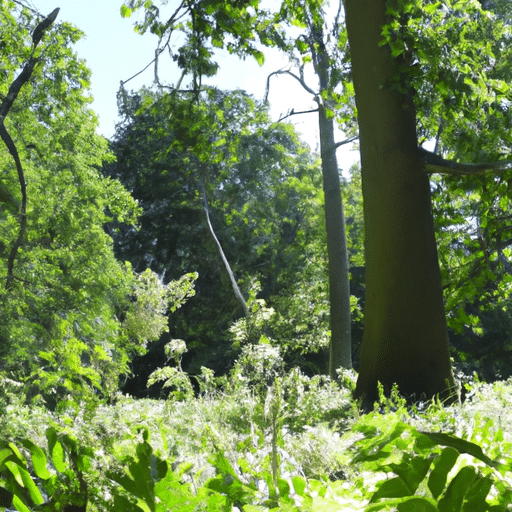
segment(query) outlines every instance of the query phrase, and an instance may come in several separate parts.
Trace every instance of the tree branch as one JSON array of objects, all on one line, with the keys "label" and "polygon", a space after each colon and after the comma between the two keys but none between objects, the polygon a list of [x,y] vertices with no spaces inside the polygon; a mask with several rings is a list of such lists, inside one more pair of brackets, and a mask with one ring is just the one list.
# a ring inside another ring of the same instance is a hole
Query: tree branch
[{"label": "tree branch", "polygon": [[335,143],[334,148],[335,149],[336,149],[341,146],[352,142],[358,139],[360,137],[357,135],[354,136],[339,142]]},{"label": "tree branch", "polygon": [[242,295],[235,278],[232,270],[223,250],[222,246],[215,233],[212,225],[210,219],[208,206],[205,186],[202,182],[203,194],[203,206],[208,226],[211,234],[217,246],[220,255],[230,279],[233,290],[235,295],[237,299],[240,303],[243,309],[245,317],[248,319],[249,317],[249,311],[245,300]]},{"label": "tree branch", "polygon": [[296,111],[292,109],[285,115],[280,117],[277,122],[281,122],[286,119],[294,115],[304,114],[317,112],[320,110],[317,108],[313,109],[304,111]]},{"label": "tree branch", "polygon": [[505,160],[497,162],[485,163],[476,163],[472,164],[455,162],[455,161],[445,159],[420,147],[419,146],[418,150],[425,165],[425,171],[428,173],[436,173],[454,175],[481,175],[490,172],[497,173],[506,171],[512,169],[512,160]]},{"label": "tree branch", "polygon": [[305,90],[314,96],[317,96],[317,93],[307,85],[303,78],[298,76],[289,70],[281,70],[275,71],[269,74],[267,78],[265,93],[264,98],[264,102],[267,103],[268,99],[270,84],[270,78],[275,75],[287,74],[291,76],[297,80],[302,86]]},{"label": "tree branch", "polygon": [[32,38],[33,42],[33,49],[32,54],[20,73],[10,86],[7,94],[0,105],[0,136],[5,144],[15,163],[18,175],[22,197],[20,209],[20,227],[17,239],[14,242],[8,258],[6,288],[12,287],[14,263],[18,250],[22,245],[25,234],[27,223],[26,209],[27,205],[27,200],[26,183],[23,169],[15,143],[4,125],[4,121],[19,93],[23,85],[28,82],[33,72],[34,67],[38,60],[34,58],[34,53],[36,48],[43,36],[44,32],[55,20],[59,12],[59,8],[55,8],[43,21],[38,24],[33,32]]}]

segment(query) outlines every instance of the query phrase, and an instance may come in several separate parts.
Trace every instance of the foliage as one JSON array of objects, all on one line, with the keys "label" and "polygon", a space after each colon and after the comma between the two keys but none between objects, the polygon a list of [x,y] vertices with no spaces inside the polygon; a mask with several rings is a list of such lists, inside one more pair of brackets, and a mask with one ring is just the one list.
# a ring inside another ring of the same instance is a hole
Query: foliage
[{"label": "foliage", "polygon": [[[435,152],[447,158],[469,162],[496,161],[509,158],[510,148],[510,42],[511,38],[510,5],[500,1],[425,1],[388,2],[388,12],[391,22],[384,28],[382,44],[387,44],[401,64],[398,72],[388,85],[414,98],[417,115],[417,129],[420,143],[432,143]],[[483,358],[486,378],[502,375],[504,365],[490,363],[491,353],[501,353],[499,359],[507,358],[508,330],[499,333],[488,319],[507,316],[510,299],[510,221],[510,194],[507,177],[489,174],[485,176],[431,176],[432,198],[448,324],[455,333],[455,355],[468,370],[471,362]]]},{"label": "foliage", "polygon": [[[367,418],[358,425],[354,432],[364,432],[365,438],[355,444],[355,462],[364,461],[364,466],[376,472],[395,473],[395,477],[381,481],[372,496],[367,511],[386,510],[434,510],[444,511],[455,510],[488,510],[491,505],[497,510],[506,510],[510,499],[512,488],[500,478],[497,468],[503,473],[510,471],[509,462],[504,465],[486,456],[479,445],[450,434],[421,431],[399,421],[388,423],[385,428],[379,415]],[[480,435],[485,438],[491,435],[492,419],[481,427]],[[494,434],[494,439],[502,440],[502,433],[499,431]],[[498,490],[498,498],[494,497],[493,486]]]},{"label": "foliage", "polygon": [[85,507],[87,500],[87,484],[84,479],[84,475],[90,471],[93,450],[88,447],[80,446],[73,435],[59,432],[53,427],[49,427],[46,432],[46,436],[48,444],[46,451],[28,438],[23,439],[20,447],[12,442],[5,444],[0,451],[0,493],[5,500],[0,506],[14,506],[17,511],[24,512],[35,509],[44,504],[45,510],[55,511],[66,510],[67,506]]},{"label": "foliage", "polygon": [[[404,64],[391,87],[401,88],[406,82],[415,100],[418,116],[418,133],[421,142],[435,140],[435,151],[445,156],[466,161],[495,161],[508,154],[510,146],[510,117],[509,102],[511,26],[507,21],[508,10],[499,3],[483,2],[484,9],[477,1],[470,0],[450,1],[409,2],[389,3],[388,12],[394,20],[385,28],[383,43],[389,45],[394,55],[401,58]],[[509,193],[506,179],[499,176],[471,177],[447,177],[432,176],[433,203],[449,325],[460,333],[464,325],[471,326],[474,333],[479,334],[478,314],[467,308],[467,304],[491,303],[499,308],[508,301],[510,293],[508,240],[505,235],[509,228]]]},{"label": "foliage", "polygon": [[[133,226],[139,212],[137,204],[119,181],[101,175],[97,169],[114,158],[103,138],[96,134],[97,119],[88,106],[92,99],[88,95],[90,72],[71,48],[83,34],[68,23],[60,23],[47,30],[37,51],[37,62],[31,81],[22,88],[5,122],[6,128],[13,134],[25,172],[27,184],[27,227],[12,273],[12,279],[8,279],[8,256],[18,235],[18,214],[9,203],[0,203],[0,350],[2,378],[22,383],[20,390],[30,399],[44,399],[50,407],[85,399],[111,396],[118,389],[118,377],[128,371],[127,364],[134,353],[140,353],[148,341],[157,338],[166,327],[166,311],[169,300],[174,309],[186,299],[191,285],[190,276],[158,291],[158,279],[149,271],[139,276],[114,257],[112,238],[105,233],[104,226],[115,221]],[[1,3],[0,14],[2,27],[0,93],[4,95],[31,51],[32,43],[29,33],[38,23],[30,10],[9,1]],[[0,154],[2,188],[19,202],[17,179],[13,161],[6,151]]]},{"label": "foliage", "polygon": [[[144,20],[135,23],[135,30],[142,34],[149,30],[159,38],[157,56],[164,51],[169,51],[170,56],[182,74],[174,88],[179,89],[184,76],[191,75],[190,93],[199,94],[203,77],[213,76],[219,67],[213,59],[216,51],[224,49],[243,58],[250,55],[261,65],[264,61],[264,55],[257,44],[285,46],[282,30],[258,0],[252,0],[248,2],[219,0],[198,1],[194,0],[183,1],[176,9],[173,5],[169,10],[164,1],[158,8],[153,1],[130,0],[121,6],[121,16],[130,17],[133,12],[142,9],[144,13]],[[173,45],[175,34],[178,38],[179,46]],[[158,80],[157,66],[155,74]]]},{"label": "foliage", "polygon": [[[13,506],[21,511],[32,509],[61,510],[67,505],[82,506],[86,499],[88,510],[212,510],[249,510],[318,511],[347,509],[354,510],[436,510],[505,511],[512,498],[509,415],[510,381],[491,385],[474,384],[471,399],[466,405],[445,408],[436,403],[405,409],[401,397],[383,398],[374,412],[363,416],[349,403],[349,389],[340,388],[338,384],[308,378],[295,371],[277,380],[262,397],[255,397],[245,385],[226,395],[214,392],[178,403],[119,398],[118,404],[98,407],[92,414],[62,412],[57,415],[25,409],[23,405],[7,407],[0,452],[0,497],[13,500]],[[334,408],[335,396],[341,397]]]},{"label": "foliage", "polygon": [[166,314],[169,309],[173,313],[190,297],[195,296],[194,282],[198,277],[197,273],[190,273],[183,276],[178,280],[165,285],[161,281],[156,274],[148,268],[141,274],[135,276],[134,293],[135,297],[134,304],[127,312],[123,324],[128,336],[134,337],[139,345],[146,346],[148,342],[157,340],[163,332],[167,332],[168,328]]},{"label": "foliage", "polygon": [[[132,95],[122,90],[119,95],[120,109],[124,116],[113,145],[118,163],[104,167],[105,173],[122,181],[143,208],[139,231],[113,224],[111,231],[118,256],[131,261],[137,272],[148,266],[169,280],[184,272],[199,272],[194,303],[183,309],[173,318],[170,335],[186,340],[189,351],[184,361],[186,370],[192,374],[199,374],[201,366],[208,366],[218,374],[225,373],[234,357],[228,336],[228,328],[242,313],[207,225],[204,210],[205,194],[212,224],[228,261],[247,301],[252,301],[252,284],[259,280],[258,300],[264,300],[276,313],[268,323],[266,333],[286,354],[318,351],[326,344],[328,315],[324,297],[326,293],[325,237],[321,235],[322,217],[321,177],[318,165],[289,125],[270,123],[267,108],[241,91],[227,92],[209,89],[195,103],[176,96],[144,90]],[[303,322],[305,306],[311,311],[311,327]],[[164,360],[162,339],[157,358]]]}]

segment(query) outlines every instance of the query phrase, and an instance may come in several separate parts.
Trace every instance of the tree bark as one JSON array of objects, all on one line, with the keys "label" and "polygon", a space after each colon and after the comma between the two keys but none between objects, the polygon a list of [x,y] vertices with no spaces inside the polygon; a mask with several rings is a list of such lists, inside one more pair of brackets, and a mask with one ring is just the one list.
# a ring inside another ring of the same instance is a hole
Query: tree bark
[{"label": "tree bark", "polygon": [[328,118],[324,107],[320,105],[319,112],[320,141],[325,209],[325,215],[329,268],[330,327],[331,331],[329,358],[329,374],[333,379],[337,378],[336,370],[341,367],[346,368],[352,368],[351,347],[351,316],[349,278],[349,267],[343,206],[341,196],[340,180],[334,140],[334,127],[332,118]]},{"label": "tree bark", "polygon": [[345,0],[346,16],[359,125],[365,229],[366,285],[365,323],[358,380],[354,396],[363,398],[370,404],[377,398],[378,381],[388,392],[396,382],[401,393],[414,399],[429,398],[439,394],[443,398],[454,397],[455,385],[451,369],[446,322],[430,198],[429,182],[417,146],[415,111],[410,97],[389,86],[399,63],[392,57],[388,47],[379,45],[383,27],[386,23],[386,0]]},{"label": "tree bark", "polygon": [[[351,315],[349,277],[349,264],[345,225],[344,212],[341,195],[340,178],[337,160],[333,118],[329,116],[328,110],[320,97],[317,97],[318,105],[321,163],[323,180],[324,202],[329,268],[329,287],[331,336],[329,350],[329,374],[332,379],[337,379],[336,369],[341,368],[352,368],[351,343]],[[330,67],[329,56],[325,47],[322,27],[313,24],[310,28],[311,35],[316,44],[311,46],[315,71],[318,78],[321,92],[330,90]]]}]

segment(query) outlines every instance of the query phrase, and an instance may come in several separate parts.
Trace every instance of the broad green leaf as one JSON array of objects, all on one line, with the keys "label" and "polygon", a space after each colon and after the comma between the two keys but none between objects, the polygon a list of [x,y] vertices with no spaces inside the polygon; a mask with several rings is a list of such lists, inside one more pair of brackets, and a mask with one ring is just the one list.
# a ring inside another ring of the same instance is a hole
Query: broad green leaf
[{"label": "broad green leaf", "polygon": [[13,452],[9,448],[5,448],[1,450],[0,451],[0,467],[1,469],[4,460],[11,456]]},{"label": "broad green leaf", "polygon": [[17,458],[19,462],[25,464],[25,459],[15,444],[11,443],[8,444],[8,445],[10,449],[11,449],[13,453]]},{"label": "broad green leaf", "polygon": [[421,433],[429,437],[433,441],[439,445],[444,446],[448,446],[456,449],[460,453],[465,453],[473,456],[491,467],[496,468],[500,465],[498,461],[494,461],[484,454],[481,447],[474,443],[462,439],[450,434],[429,432],[422,431]]},{"label": "broad green leaf", "polygon": [[455,449],[451,447],[447,447],[442,451],[440,455],[435,461],[433,470],[432,470],[428,480],[428,486],[434,498],[437,499],[442,494],[445,489],[448,475],[454,466],[459,456],[459,452]]},{"label": "broad green leaf", "polygon": [[305,479],[302,477],[297,475],[297,476],[292,477],[292,483],[295,491],[297,495],[302,496],[303,496],[307,485]]},{"label": "broad green leaf", "polygon": [[278,491],[279,489],[279,495],[281,498],[286,497],[288,497],[290,492],[290,486],[287,480],[280,478],[277,481]]},{"label": "broad green leaf", "polygon": [[465,497],[477,477],[476,469],[471,466],[463,466],[452,480],[443,496],[438,503],[438,508],[440,512],[450,512],[462,510],[462,505]]},{"label": "broad green leaf", "polygon": [[472,486],[466,496],[463,511],[466,512],[473,512],[477,510],[485,510],[487,506],[486,500],[493,485],[493,480],[489,477],[479,476],[476,482]]},{"label": "broad green leaf", "polygon": [[42,479],[46,480],[50,478],[51,474],[47,467],[47,461],[46,456],[44,452],[41,448],[31,441],[27,439],[23,440],[23,444],[30,452],[34,470],[37,476]]},{"label": "broad green leaf", "polygon": [[143,511],[144,512],[155,512],[155,505],[151,506],[145,500],[141,498],[138,498],[137,501],[137,506],[141,508]]},{"label": "broad green leaf", "polygon": [[393,498],[409,496],[411,495],[411,491],[401,477],[396,477],[385,481],[380,484],[378,488],[372,496],[369,503],[374,503],[378,500],[382,498]]},{"label": "broad green leaf", "polygon": [[[431,461],[430,458],[418,456],[412,457],[405,453],[400,464],[390,464],[389,467],[394,473],[401,477],[409,489],[411,495],[415,493],[418,487],[425,477],[431,465]],[[404,450],[408,449],[404,446]]]},{"label": "broad green leaf", "polygon": [[52,462],[56,470],[60,473],[64,473],[68,467],[68,466],[65,460],[64,450],[62,445],[58,439],[56,430],[52,427],[49,427],[46,432]]},{"label": "broad green leaf", "polygon": [[130,17],[132,13],[132,9],[131,9],[124,4],[123,4],[120,9],[121,15],[124,18],[128,18]]},{"label": "broad green leaf", "polygon": [[418,497],[414,497],[402,503],[397,504],[398,512],[439,512],[434,501],[428,498]]},{"label": "broad green leaf", "polygon": [[14,477],[16,481],[20,486],[26,488],[33,502],[37,505],[43,504],[44,500],[37,486],[32,479],[29,473],[26,469],[22,468],[12,461],[6,461],[5,465],[9,470]]},{"label": "broad green leaf", "polygon": [[15,509],[20,512],[32,512],[25,504],[21,499],[21,498],[14,494],[12,503]]},{"label": "broad green leaf", "polygon": [[21,475],[20,468],[15,462],[11,461],[7,461],[6,460],[5,465],[9,470],[14,477],[17,483],[22,487],[24,487],[23,479]]}]

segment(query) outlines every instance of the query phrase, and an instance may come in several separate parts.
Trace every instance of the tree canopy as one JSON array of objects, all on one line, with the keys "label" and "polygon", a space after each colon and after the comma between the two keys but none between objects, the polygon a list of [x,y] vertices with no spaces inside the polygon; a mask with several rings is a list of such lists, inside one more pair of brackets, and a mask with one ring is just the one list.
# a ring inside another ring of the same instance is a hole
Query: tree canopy
[{"label": "tree canopy", "polygon": [[[250,354],[246,346],[275,346],[288,364],[324,371],[328,323],[343,302],[332,293],[335,281],[328,281],[327,260],[349,261],[331,251],[322,223],[336,218],[335,235],[347,228],[352,294],[344,303],[355,321],[363,304],[368,349],[388,386],[401,380],[414,391],[423,367],[415,371],[414,357],[429,357],[427,339],[441,339],[444,379],[449,378],[446,327],[454,331],[454,354],[463,360],[493,334],[492,319],[506,330],[511,302],[510,195],[507,176],[510,142],[510,8],[507,2],[462,0],[389,2],[364,0],[375,7],[372,34],[367,22],[346,34],[344,23],[351,12],[364,17],[363,6],[348,1],[327,19],[326,2],[286,0],[276,3],[185,0],[176,6],[132,0],[121,5],[122,17],[143,11],[135,30],[157,35],[154,84],[137,92],[119,91],[118,100],[122,120],[111,143],[96,134],[97,120],[90,107],[90,72],[71,47],[83,34],[58,18],[58,9],[42,19],[20,2],[3,2],[0,11],[2,30],[0,88],[2,137],[8,151],[0,152],[0,248],[1,374],[22,381],[26,390],[50,400],[87,390],[106,397],[116,390],[134,355],[150,351],[153,366],[166,363],[165,345],[177,335],[188,343],[179,367],[196,374],[204,364],[221,374]],[[263,63],[267,47],[278,47],[290,57],[290,68],[280,71],[301,82],[316,100],[323,138],[320,163],[289,125],[271,122],[266,105],[242,91],[222,91],[203,82],[217,73],[216,52],[222,50]],[[332,155],[339,144],[333,137],[334,119],[352,139],[358,116],[363,166],[344,179]],[[165,52],[180,71],[176,83],[168,83],[158,70]],[[341,185],[347,212],[329,202]],[[372,57],[381,73],[361,78]],[[306,83],[306,68],[312,64],[319,84]],[[171,316],[167,335],[168,309],[173,311],[195,292],[195,298]],[[389,345],[374,352],[375,339],[389,339]],[[392,369],[410,366],[410,378]],[[407,354],[407,365],[389,354]],[[366,272],[367,296],[360,281]],[[363,356],[361,369],[368,368],[368,356]],[[505,358],[508,344],[499,345]]]},{"label": "tree canopy", "polygon": [[[197,297],[172,320],[171,334],[185,338],[196,357],[191,371],[206,363],[217,371],[224,372],[229,367],[231,339],[228,326],[244,314],[234,294],[208,225],[204,207],[205,196],[214,231],[237,280],[245,300],[250,301],[254,292],[275,310],[275,318],[267,324],[266,335],[277,339],[285,352],[298,353],[316,351],[325,346],[326,320],[324,297],[327,290],[322,266],[325,238],[318,231],[323,219],[318,188],[321,178],[317,164],[289,125],[271,123],[266,107],[241,91],[227,92],[209,88],[194,104],[185,98],[145,90],[130,94],[122,90],[119,97],[121,110],[125,116],[113,146],[118,161],[104,169],[107,174],[120,179],[132,193],[144,211],[139,230],[113,227],[117,255],[131,261],[136,269],[148,266],[169,280],[183,272],[198,271]],[[287,323],[302,316],[301,307],[315,311],[310,324],[299,322],[291,330]],[[308,297],[309,306],[304,301],[304,292]],[[147,159],[148,150],[154,156]]]},{"label": "tree canopy", "polygon": [[[97,119],[89,106],[91,99],[88,95],[90,72],[70,47],[83,35],[75,28],[64,21],[45,31],[35,54],[35,64],[30,81],[22,87],[4,123],[17,148],[26,179],[26,229],[19,241],[19,219],[25,215],[16,208],[21,199],[15,164],[9,152],[0,152],[1,182],[5,197],[0,210],[0,306],[1,370],[3,375],[22,382],[30,396],[43,396],[50,404],[67,396],[74,397],[88,389],[106,397],[117,391],[119,375],[127,372],[127,364],[132,354],[142,352],[148,341],[158,338],[165,326],[161,320],[168,307],[134,326],[133,317],[165,300],[165,305],[172,297],[165,286],[147,274],[135,275],[130,266],[115,259],[112,240],[102,227],[112,222],[134,224],[140,208],[119,181],[103,176],[98,170],[104,163],[113,160],[107,141],[96,133]],[[32,12],[11,2],[3,2],[0,11],[2,30],[2,72],[0,78],[0,93],[4,96],[33,51],[30,33],[38,24]],[[20,241],[10,280],[8,265],[11,247]]]}]

